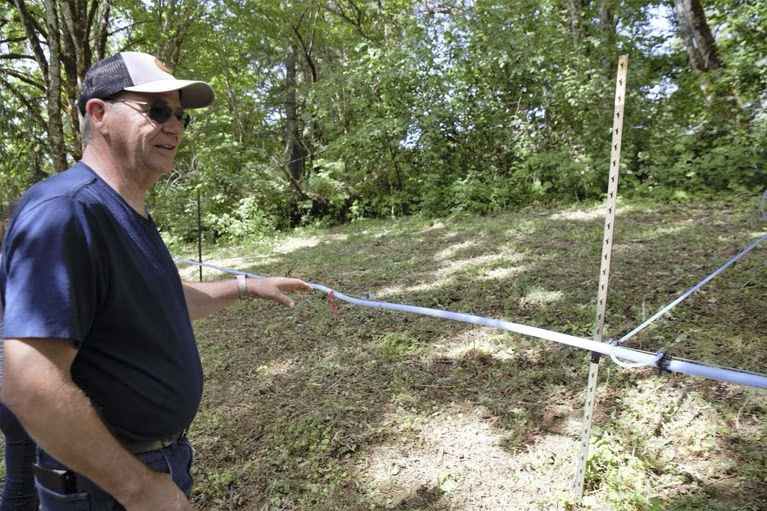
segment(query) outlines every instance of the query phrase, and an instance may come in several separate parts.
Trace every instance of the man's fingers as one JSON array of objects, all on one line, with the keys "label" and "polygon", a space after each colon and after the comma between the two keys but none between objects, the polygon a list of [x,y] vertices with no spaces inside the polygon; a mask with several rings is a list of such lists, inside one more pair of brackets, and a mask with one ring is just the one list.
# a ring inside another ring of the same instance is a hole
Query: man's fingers
[{"label": "man's fingers", "polygon": [[301,291],[309,291],[313,288],[307,283],[302,280],[294,278],[278,277],[270,277],[256,282],[255,292],[258,297],[272,300],[291,309],[294,305],[294,301],[284,293],[286,292]]},{"label": "man's fingers", "polygon": [[290,279],[284,286],[280,286],[282,290],[293,291],[308,291],[312,290],[312,286],[302,280],[298,279]]}]

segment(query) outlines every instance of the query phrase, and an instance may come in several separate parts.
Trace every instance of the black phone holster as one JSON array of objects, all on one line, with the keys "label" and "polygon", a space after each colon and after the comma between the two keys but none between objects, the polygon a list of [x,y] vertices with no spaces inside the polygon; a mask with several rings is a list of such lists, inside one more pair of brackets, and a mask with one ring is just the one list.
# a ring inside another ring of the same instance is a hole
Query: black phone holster
[{"label": "black phone holster", "polygon": [[35,463],[33,466],[34,475],[39,484],[48,489],[60,494],[69,494],[77,492],[77,485],[76,476],[73,471],[66,469],[58,469],[48,468]]}]

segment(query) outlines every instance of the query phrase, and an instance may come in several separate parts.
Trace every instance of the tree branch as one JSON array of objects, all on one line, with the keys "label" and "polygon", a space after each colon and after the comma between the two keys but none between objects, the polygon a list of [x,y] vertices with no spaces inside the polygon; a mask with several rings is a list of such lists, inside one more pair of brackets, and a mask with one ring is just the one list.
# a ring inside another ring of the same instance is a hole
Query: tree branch
[{"label": "tree branch", "polygon": [[45,126],[46,122],[36,104],[33,103],[28,100],[26,95],[21,92],[17,87],[0,76],[0,84],[6,89],[26,107],[28,112],[41,126]]},{"label": "tree branch", "polygon": [[47,91],[46,90],[46,85],[34,79],[29,75],[20,72],[14,69],[8,68],[2,68],[0,71],[0,76],[4,75],[11,76],[21,81],[38,89],[43,92]]}]

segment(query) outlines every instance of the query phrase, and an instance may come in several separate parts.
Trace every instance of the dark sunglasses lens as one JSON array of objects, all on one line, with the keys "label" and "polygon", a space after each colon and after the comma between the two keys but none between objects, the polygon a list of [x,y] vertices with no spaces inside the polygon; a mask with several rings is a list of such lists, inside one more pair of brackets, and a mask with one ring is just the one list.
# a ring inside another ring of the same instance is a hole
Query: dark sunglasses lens
[{"label": "dark sunglasses lens", "polygon": [[175,115],[178,120],[184,127],[184,128],[188,127],[188,126],[192,119],[190,115],[190,114],[180,110],[175,112]]},{"label": "dark sunglasses lens", "polygon": [[169,106],[162,104],[152,104],[147,111],[147,114],[152,120],[161,124],[167,122],[170,118],[172,114],[172,110]]},{"label": "dark sunglasses lens", "polygon": [[182,110],[172,110],[167,104],[161,103],[159,104],[154,104],[149,107],[147,114],[152,120],[161,124],[167,122],[170,118],[173,114],[179,122],[186,128],[191,121],[191,116]]}]

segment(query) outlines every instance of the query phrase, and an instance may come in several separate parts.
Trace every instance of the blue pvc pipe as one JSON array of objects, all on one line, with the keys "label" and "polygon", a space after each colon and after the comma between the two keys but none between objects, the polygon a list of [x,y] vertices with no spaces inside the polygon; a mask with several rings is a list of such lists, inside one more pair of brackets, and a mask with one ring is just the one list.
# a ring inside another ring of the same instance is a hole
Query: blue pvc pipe
[{"label": "blue pvc pipe", "polygon": [[[469,323],[492,328],[496,328],[559,343],[609,356],[614,361],[624,367],[635,367],[654,366],[663,371],[671,371],[763,389],[767,389],[767,375],[713,366],[695,362],[664,357],[662,353],[652,353],[619,346],[615,343],[607,343],[560,333],[536,327],[473,315],[416,306],[392,303],[354,297],[341,293],[319,284],[308,283],[313,289],[352,304],[371,308],[393,310],[418,314]],[[231,274],[240,274],[255,278],[263,276],[187,259],[175,258],[179,262],[208,267]],[[617,359],[627,360],[634,365],[628,366]]]}]

